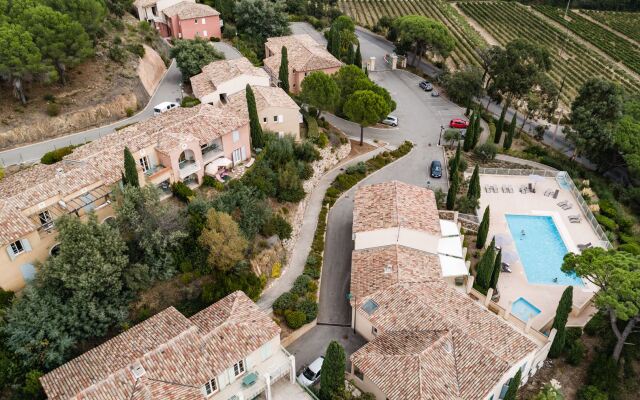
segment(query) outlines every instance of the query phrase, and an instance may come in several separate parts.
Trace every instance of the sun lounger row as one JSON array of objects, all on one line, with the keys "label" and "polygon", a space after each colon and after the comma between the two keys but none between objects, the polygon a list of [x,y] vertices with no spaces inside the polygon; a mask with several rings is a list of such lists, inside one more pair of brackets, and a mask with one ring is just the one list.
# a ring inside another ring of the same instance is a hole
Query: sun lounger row
[{"label": "sun lounger row", "polygon": [[578,214],[574,215],[569,215],[568,218],[571,223],[580,223],[582,219],[580,215]]},{"label": "sun lounger row", "polygon": [[572,208],[572,204],[571,204],[566,200],[565,200],[558,203],[557,204],[558,206],[564,210],[568,210]]}]

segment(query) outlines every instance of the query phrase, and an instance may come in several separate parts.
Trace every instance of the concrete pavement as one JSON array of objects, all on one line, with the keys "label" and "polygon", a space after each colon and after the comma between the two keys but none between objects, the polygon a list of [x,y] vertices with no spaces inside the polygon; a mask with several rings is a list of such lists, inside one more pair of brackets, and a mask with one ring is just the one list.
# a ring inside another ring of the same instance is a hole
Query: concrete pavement
[{"label": "concrete pavement", "polygon": [[225,59],[229,59],[227,60],[241,58],[242,55],[236,48],[229,44],[221,41],[222,42],[210,42],[213,47],[217,50],[224,54]]},{"label": "concrete pavement", "polygon": [[182,96],[180,84],[182,80],[182,76],[176,64],[175,60],[173,60],[155,92],[143,110],[131,117],[120,120],[111,124],[88,130],[63,136],[56,138],[11,149],[0,152],[0,164],[5,166],[17,164],[38,161],[47,152],[69,145],[79,145],[96,139],[113,132],[118,128],[127,125],[147,119],[153,116],[153,107],[157,104],[166,101],[180,101]]}]

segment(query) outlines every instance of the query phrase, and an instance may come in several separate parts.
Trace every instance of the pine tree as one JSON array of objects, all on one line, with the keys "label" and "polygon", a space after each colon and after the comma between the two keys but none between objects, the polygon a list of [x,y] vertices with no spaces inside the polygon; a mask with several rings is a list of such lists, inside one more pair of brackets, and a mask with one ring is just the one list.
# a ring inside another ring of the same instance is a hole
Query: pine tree
[{"label": "pine tree", "polygon": [[362,61],[361,50],[359,40],[358,42],[354,58],[354,65],[359,66],[357,67],[362,68]]},{"label": "pine tree", "polygon": [[447,193],[446,204],[446,208],[449,210],[453,210],[455,206],[455,203],[457,194],[459,187],[459,180],[456,175],[456,177],[452,177],[451,183],[449,187],[449,189]]},{"label": "pine tree", "polygon": [[516,127],[517,112],[514,112],[514,113],[509,129],[508,133],[504,140],[503,147],[505,150],[509,150],[512,144],[515,133]]},{"label": "pine tree", "polygon": [[128,147],[125,147],[124,152],[124,166],[125,172],[124,170],[125,183],[132,186],[139,187],[138,171],[137,169],[136,162],[131,152]]},{"label": "pine tree", "polygon": [[264,139],[263,134],[258,115],[257,108],[253,91],[248,83],[246,86],[246,97],[248,110],[250,121],[250,126],[251,144],[254,149],[264,147]]},{"label": "pine tree", "polygon": [[284,46],[282,46],[281,55],[281,61],[279,71],[279,76],[280,86],[284,91],[288,93],[290,88],[289,87],[288,59],[287,48]]},{"label": "pine tree", "polygon": [[494,143],[497,144],[500,142],[502,135],[504,127],[504,123],[507,109],[507,105],[505,102],[505,106],[504,106],[497,124],[494,139]]},{"label": "pine tree", "polygon": [[508,389],[503,400],[516,400],[517,396],[517,392],[519,388],[521,381],[522,370],[519,370],[518,371],[514,377],[510,380],[509,384]]},{"label": "pine tree", "polygon": [[479,167],[480,166],[476,165],[471,176],[468,190],[467,197],[474,200],[479,198],[481,193],[479,177]]},{"label": "pine tree", "polygon": [[345,381],[344,377],[345,367],[345,353],[343,347],[336,341],[331,341],[327,348],[322,366],[322,372],[320,382],[320,400],[331,400],[343,394],[345,389]]},{"label": "pine tree", "polygon": [[557,332],[549,352],[549,357],[555,358],[561,355],[565,347],[566,331],[566,325],[570,311],[571,313],[573,296],[573,286],[568,286],[564,291],[559,302],[552,327],[556,329]]},{"label": "pine tree", "polygon": [[352,44],[350,43],[348,46],[346,58],[345,62],[347,63],[345,64],[353,65],[354,64],[355,56],[354,48]]},{"label": "pine tree", "polygon": [[501,260],[501,249],[499,249],[496,255],[493,267],[493,269],[489,285],[490,289],[491,287],[495,292],[497,289],[497,285],[501,268],[502,261]]},{"label": "pine tree", "polygon": [[489,206],[487,206],[484,212],[482,220],[479,226],[477,237],[476,246],[479,249],[483,248],[485,244],[487,237],[489,228],[489,224],[490,214]]},{"label": "pine tree", "polygon": [[474,128],[475,120],[475,112],[473,112],[470,117],[470,122],[468,127],[466,133],[464,140],[463,149],[466,153],[472,149],[472,145],[474,140],[475,132]]},{"label": "pine tree", "polygon": [[481,258],[476,268],[476,284],[486,291],[490,286],[492,278],[496,254],[495,251],[495,239],[493,239],[490,245],[484,253]]}]

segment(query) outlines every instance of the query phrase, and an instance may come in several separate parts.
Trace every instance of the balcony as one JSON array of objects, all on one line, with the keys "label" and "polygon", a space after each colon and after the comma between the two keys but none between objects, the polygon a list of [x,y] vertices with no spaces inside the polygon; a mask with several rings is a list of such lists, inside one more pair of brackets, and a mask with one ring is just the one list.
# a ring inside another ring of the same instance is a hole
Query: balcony
[{"label": "balcony", "polygon": [[184,160],[179,162],[179,175],[181,179],[183,179],[188,176],[196,172],[201,168],[195,160]]},{"label": "balcony", "polygon": [[214,145],[210,145],[203,148],[202,149],[203,160],[205,164],[224,155],[223,149],[219,146]]}]

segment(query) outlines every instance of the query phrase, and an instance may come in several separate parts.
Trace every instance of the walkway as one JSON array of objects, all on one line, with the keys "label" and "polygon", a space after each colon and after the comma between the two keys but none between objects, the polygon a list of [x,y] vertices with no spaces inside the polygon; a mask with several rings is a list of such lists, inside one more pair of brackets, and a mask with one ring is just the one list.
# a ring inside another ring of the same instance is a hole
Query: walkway
[{"label": "walkway", "polygon": [[79,145],[96,139],[113,132],[118,128],[150,118],[153,114],[153,107],[159,103],[166,101],[175,101],[180,102],[182,95],[181,85],[182,77],[181,73],[177,67],[174,59],[158,86],[155,92],[151,97],[143,110],[131,117],[120,120],[111,124],[59,137],[36,143],[30,144],[0,152],[0,164],[5,166],[38,161],[47,152],[69,145]]},{"label": "walkway", "polygon": [[552,171],[557,171],[556,169],[544,164],[533,161],[515,157],[503,154],[497,154],[495,159],[505,161],[516,164],[529,166],[536,169],[540,169]]}]

